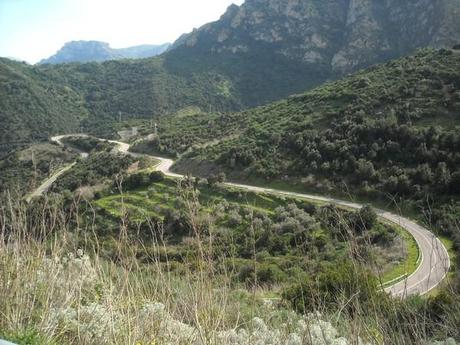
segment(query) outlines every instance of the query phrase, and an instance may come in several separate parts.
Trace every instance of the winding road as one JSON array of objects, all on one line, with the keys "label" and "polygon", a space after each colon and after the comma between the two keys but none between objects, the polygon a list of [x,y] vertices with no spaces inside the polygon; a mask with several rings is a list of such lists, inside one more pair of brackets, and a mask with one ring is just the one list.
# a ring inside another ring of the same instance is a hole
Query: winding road
[{"label": "winding road", "polygon": [[[400,226],[410,233],[415,239],[419,248],[421,257],[420,256],[419,265],[415,272],[390,286],[386,287],[385,291],[396,297],[404,298],[410,295],[422,295],[429,292],[439,285],[446,276],[450,268],[450,261],[448,251],[440,240],[429,230],[406,218],[384,210],[377,209],[376,211],[379,217],[394,223]],[[361,209],[363,205],[338,199],[307,194],[284,191],[235,183],[225,183],[229,186],[255,192],[266,193],[307,199],[334,204],[354,209]],[[162,172],[167,176],[177,178],[184,176],[169,171],[175,162],[170,159],[154,156],[148,156],[161,162],[157,165],[157,170]],[[68,165],[43,183],[29,198],[43,194],[56,180],[60,176],[74,165]],[[137,157],[144,155],[129,152],[130,145],[122,142],[109,140],[108,142],[115,144],[118,152],[131,155]],[[82,134],[68,134],[54,137],[50,140],[62,146],[62,139],[76,136],[85,137],[88,135]]]}]

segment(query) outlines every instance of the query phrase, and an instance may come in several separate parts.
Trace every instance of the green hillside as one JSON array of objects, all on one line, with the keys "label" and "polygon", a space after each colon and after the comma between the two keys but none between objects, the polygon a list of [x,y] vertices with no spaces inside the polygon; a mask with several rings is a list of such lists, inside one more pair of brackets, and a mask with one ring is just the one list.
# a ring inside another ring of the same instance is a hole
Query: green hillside
[{"label": "green hillside", "polygon": [[88,111],[99,120],[106,118],[111,120],[118,119],[120,111],[123,119],[130,118],[143,118],[175,111],[187,105],[193,105],[205,108],[210,104],[220,109],[236,109],[240,107],[232,91],[232,85],[225,77],[211,71],[197,74],[178,74],[170,72],[165,66],[163,58],[154,58],[150,59],[113,61],[101,63],[75,64],[69,64],[41,67],[54,81],[66,83],[84,97]]},{"label": "green hillside", "polygon": [[4,142],[44,140],[51,134],[76,131],[82,126],[85,131],[93,131],[99,127],[109,125],[120,118],[150,118],[155,115],[173,112],[187,105],[199,106],[206,109],[211,105],[213,109],[226,110],[241,108],[238,98],[234,95],[232,83],[223,76],[213,72],[192,73],[185,76],[168,72],[161,58],[151,59],[112,61],[103,63],[71,64],[52,66],[32,66],[4,59],[0,59],[0,135]]},{"label": "green hillside", "polygon": [[85,107],[83,98],[73,89],[62,83],[52,81],[49,75],[39,68],[5,59],[0,59],[0,135],[2,143],[9,143],[19,141],[32,141],[47,138],[51,133],[73,131],[77,129],[81,120],[87,118],[88,113]]},{"label": "green hillside", "polygon": [[[183,107],[196,106],[205,111],[237,111],[266,104],[320,85],[326,81],[337,79],[361,68],[413,53],[416,49],[426,47],[450,47],[459,42],[457,0],[441,0],[431,4],[425,0],[403,3],[395,1],[386,2],[337,0],[322,2],[311,0],[294,3],[288,0],[268,1],[247,0],[241,6],[231,5],[221,18],[179,38],[169,50],[159,57],[135,60],[126,59],[101,63],[75,63],[40,66],[30,66],[4,59],[0,60],[0,135],[7,141],[44,139],[51,133],[74,131],[80,127],[95,134],[109,136],[114,134],[106,129],[115,121],[174,113]],[[334,102],[348,101],[345,95]],[[425,87],[422,73],[421,88]],[[91,48],[85,49],[83,53],[90,53]]]},{"label": "green hillside", "polygon": [[338,81],[270,105],[231,115],[198,115],[160,122],[160,137],[152,142],[137,145],[142,150],[173,155],[182,154],[177,170],[203,175],[224,171],[234,179],[278,181],[295,184],[303,189],[345,191],[349,188],[371,195],[381,192],[422,197],[426,191],[457,194],[460,183],[460,136],[456,126],[460,125],[460,55],[458,51],[440,50],[423,50],[416,55],[377,66]]}]

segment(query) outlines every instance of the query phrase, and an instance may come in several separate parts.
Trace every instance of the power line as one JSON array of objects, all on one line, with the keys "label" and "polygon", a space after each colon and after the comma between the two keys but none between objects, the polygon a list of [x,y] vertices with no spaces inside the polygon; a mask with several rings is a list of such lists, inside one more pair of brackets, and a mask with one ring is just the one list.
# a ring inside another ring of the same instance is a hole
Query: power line
[{"label": "power line", "polygon": [[0,141],[0,146],[20,145],[31,144],[35,142],[23,142],[19,141],[17,142],[11,142],[1,143]]}]

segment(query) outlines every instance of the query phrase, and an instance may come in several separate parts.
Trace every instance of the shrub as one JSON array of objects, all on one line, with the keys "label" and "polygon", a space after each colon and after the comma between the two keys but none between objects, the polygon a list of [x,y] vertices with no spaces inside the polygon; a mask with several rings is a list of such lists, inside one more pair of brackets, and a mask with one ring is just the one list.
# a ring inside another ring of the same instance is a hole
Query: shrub
[{"label": "shrub", "polygon": [[125,188],[130,189],[136,189],[142,187],[148,186],[150,182],[150,179],[148,175],[142,173],[138,173],[136,174],[128,175],[124,180],[124,184]]},{"label": "shrub", "polygon": [[349,262],[347,262],[335,267],[328,268],[319,274],[315,280],[309,279],[284,289],[282,296],[294,309],[301,313],[305,313],[314,311],[324,307],[330,310],[338,309],[344,303],[351,312],[355,303],[366,304],[371,301],[374,295],[379,293],[376,279],[366,270]]},{"label": "shrub", "polygon": [[149,178],[150,182],[154,183],[163,181],[164,179],[164,174],[160,171],[155,171],[151,173],[150,172]]},{"label": "shrub", "polygon": [[259,283],[272,284],[281,282],[285,280],[285,275],[283,271],[277,266],[272,264],[263,264],[258,268],[257,273],[257,279]]},{"label": "shrub", "polygon": [[354,215],[354,228],[358,233],[362,233],[362,232],[371,230],[375,225],[377,222],[377,215],[375,211],[369,206],[367,205],[362,208],[356,213]]}]

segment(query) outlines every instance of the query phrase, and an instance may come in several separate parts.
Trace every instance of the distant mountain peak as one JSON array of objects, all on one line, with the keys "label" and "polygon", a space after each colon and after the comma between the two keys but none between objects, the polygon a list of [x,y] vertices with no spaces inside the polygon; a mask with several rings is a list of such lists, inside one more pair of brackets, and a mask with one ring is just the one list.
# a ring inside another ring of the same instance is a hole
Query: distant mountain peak
[{"label": "distant mountain peak", "polygon": [[39,62],[39,64],[55,64],[77,62],[100,62],[110,60],[114,60],[126,58],[146,58],[162,54],[164,52],[168,49],[170,45],[169,43],[158,45],[142,45],[118,49],[111,48],[109,44],[110,43],[92,40],[87,41],[79,40],[81,41],[72,41],[65,43],[63,47],[54,55]]}]

